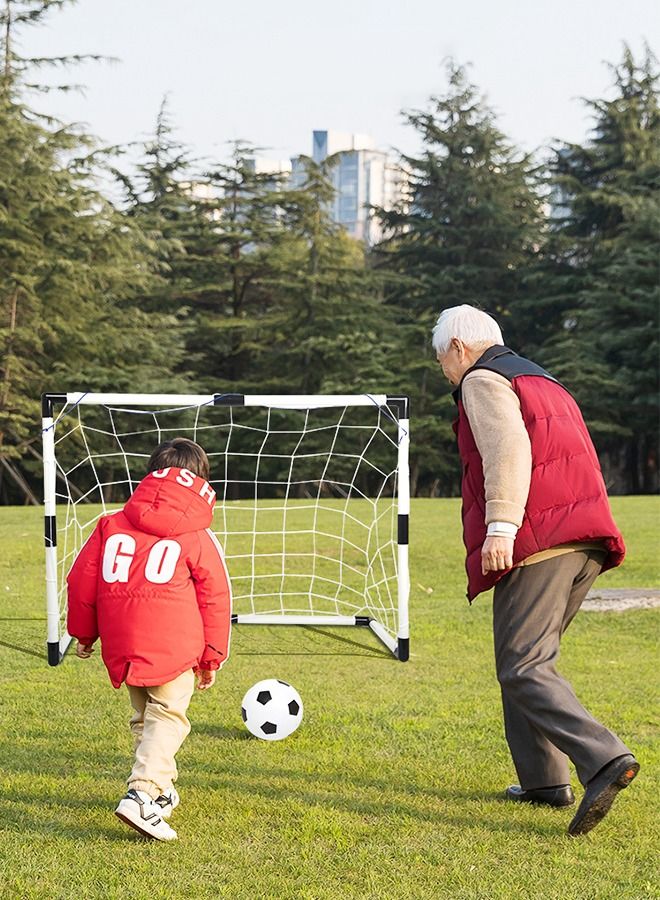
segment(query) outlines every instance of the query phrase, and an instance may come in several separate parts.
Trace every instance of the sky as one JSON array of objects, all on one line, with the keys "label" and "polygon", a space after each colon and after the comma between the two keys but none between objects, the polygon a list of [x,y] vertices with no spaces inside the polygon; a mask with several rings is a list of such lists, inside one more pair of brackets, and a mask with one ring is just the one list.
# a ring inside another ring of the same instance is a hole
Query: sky
[{"label": "sky", "polygon": [[579,98],[605,96],[612,78],[605,62],[619,62],[625,40],[639,57],[646,41],[657,54],[660,49],[660,5],[654,0],[488,0],[331,0],[231,0],[80,0],[76,5],[51,13],[47,25],[22,32],[20,51],[29,56],[96,53],[119,58],[116,63],[90,63],[70,70],[68,80],[85,84],[85,92],[39,96],[36,106],[68,122],[81,122],[105,144],[126,144],[144,139],[153,129],[158,109],[165,94],[177,136],[200,158],[226,159],[229,142],[240,138],[264,149],[261,155],[281,159],[311,151],[312,130],[325,129],[371,134],[380,148],[414,153],[420,144],[414,130],[403,122],[402,109],[424,108],[430,95],[442,93],[446,86],[445,60],[449,55],[461,64],[471,63],[470,75],[498,114],[499,127],[524,150],[532,150],[556,139],[583,141],[589,129],[588,113]]}]

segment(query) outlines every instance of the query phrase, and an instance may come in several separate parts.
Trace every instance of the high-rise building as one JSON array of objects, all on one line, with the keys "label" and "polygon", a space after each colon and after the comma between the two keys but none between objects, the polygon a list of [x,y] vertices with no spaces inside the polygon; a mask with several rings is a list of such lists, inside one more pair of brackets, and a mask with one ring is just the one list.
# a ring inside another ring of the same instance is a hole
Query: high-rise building
[{"label": "high-rise building", "polygon": [[[389,210],[401,199],[405,184],[405,176],[401,167],[384,151],[377,149],[372,138],[367,135],[346,133],[335,131],[313,131],[312,158],[317,164],[333,156],[329,173],[335,192],[330,211],[332,218],[354,237],[372,246],[383,238],[383,228],[373,213],[372,206]],[[273,176],[273,189],[278,190],[286,185],[294,189],[302,185],[305,179],[305,167],[300,157],[294,157],[289,161],[255,157],[246,158],[246,162],[254,173]]]},{"label": "high-rise building", "polygon": [[[371,245],[382,239],[383,231],[379,221],[373,214],[371,207],[390,209],[401,197],[404,185],[404,174],[400,166],[393,162],[385,151],[376,149],[373,139],[367,135],[346,133],[334,131],[314,131],[312,157],[317,164],[330,157],[335,157],[335,163],[329,173],[336,192],[331,211],[334,221],[340,224],[354,237]],[[292,181],[294,185],[302,181],[304,170],[299,158],[293,158],[292,163]]]},{"label": "high-rise building", "polygon": [[244,161],[249,169],[256,174],[261,175],[270,175],[274,176],[274,180],[287,177],[291,174],[292,168],[292,164],[290,160],[273,159],[253,156],[255,157],[247,157]]}]

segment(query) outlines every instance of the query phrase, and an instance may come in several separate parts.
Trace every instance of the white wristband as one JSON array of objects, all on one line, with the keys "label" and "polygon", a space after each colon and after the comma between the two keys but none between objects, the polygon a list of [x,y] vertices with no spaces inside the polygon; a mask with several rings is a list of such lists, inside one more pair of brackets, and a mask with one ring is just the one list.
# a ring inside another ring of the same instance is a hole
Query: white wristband
[{"label": "white wristband", "polygon": [[495,521],[488,524],[487,529],[487,536],[500,536],[515,539],[519,527],[512,523],[501,521]]}]

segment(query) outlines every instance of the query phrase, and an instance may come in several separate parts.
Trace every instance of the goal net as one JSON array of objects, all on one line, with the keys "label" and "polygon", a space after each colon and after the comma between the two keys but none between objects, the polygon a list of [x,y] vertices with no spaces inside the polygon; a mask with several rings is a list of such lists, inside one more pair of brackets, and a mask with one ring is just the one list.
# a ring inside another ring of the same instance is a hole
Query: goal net
[{"label": "goal net", "polygon": [[233,588],[233,623],[275,625],[367,625],[401,662],[409,658],[408,610],[409,422],[407,398],[381,395],[299,396],[105,394],[77,393],[43,395],[44,483],[48,659],[52,666],[59,663],[71,639],[66,631],[66,576],[77,554],[101,515],[120,508],[146,473],[146,462],[158,443],[180,435],[198,442],[208,453],[217,501],[212,528],[223,549]]}]

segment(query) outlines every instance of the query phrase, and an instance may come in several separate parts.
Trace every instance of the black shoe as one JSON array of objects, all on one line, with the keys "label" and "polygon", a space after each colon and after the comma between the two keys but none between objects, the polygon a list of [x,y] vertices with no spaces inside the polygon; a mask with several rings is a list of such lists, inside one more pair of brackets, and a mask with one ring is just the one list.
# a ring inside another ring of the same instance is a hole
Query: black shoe
[{"label": "black shoe", "polygon": [[524,790],[518,785],[511,785],[506,790],[506,795],[507,799],[519,802],[547,805],[554,807],[564,807],[572,805],[576,800],[570,785],[560,785],[530,790]]},{"label": "black shoe", "polygon": [[609,811],[618,792],[629,785],[638,773],[640,767],[633,754],[627,754],[616,758],[608,764],[592,779],[588,782],[585,793],[577,812],[568,828],[568,834],[577,835],[586,833],[593,829]]}]

